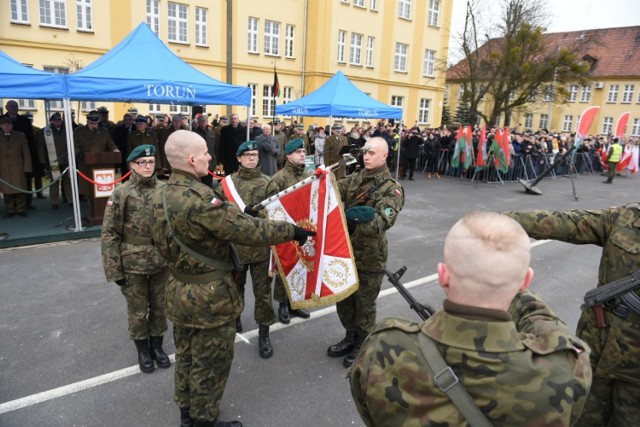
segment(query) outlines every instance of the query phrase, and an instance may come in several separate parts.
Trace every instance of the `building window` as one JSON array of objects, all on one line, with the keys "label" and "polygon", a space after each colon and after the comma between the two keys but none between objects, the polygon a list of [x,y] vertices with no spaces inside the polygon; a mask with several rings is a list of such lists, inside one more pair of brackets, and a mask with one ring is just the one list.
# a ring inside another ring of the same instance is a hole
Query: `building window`
[{"label": "building window", "polygon": [[[288,103],[292,101],[293,87],[287,86],[286,85],[283,89],[282,94],[282,103],[284,104]],[[283,117],[287,117],[287,118],[291,117],[290,115],[286,115]]]},{"label": "building window", "polygon": [[378,3],[377,0],[371,0],[370,3],[370,9],[376,11],[377,11],[378,7]]},{"label": "building window", "polygon": [[617,100],[619,85],[617,84],[610,84],[609,89],[607,101],[609,103],[613,103],[617,102]]},{"label": "building window", "polygon": [[449,90],[450,88],[448,84],[447,83],[444,87],[443,100],[445,102],[449,101],[448,100],[449,94]]},{"label": "building window", "polygon": [[639,118],[635,118],[633,121],[631,133],[632,136],[640,136],[640,120]]},{"label": "building window", "polygon": [[398,14],[400,18],[406,19],[410,19],[411,17],[411,0],[399,0],[399,9]]},{"label": "building window", "polygon": [[150,27],[153,32],[157,35],[159,35],[159,21],[160,17],[159,8],[159,0],[147,0],[146,9],[147,7],[147,23]]},{"label": "building window", "polygon": [[440,1],[441,0],[430,0],[429,4],[428,25],[435,27],[439,26]]},{"label": "building window", "polygon": [[513,101],[515,100],[516,92],[514,91],[512,91],[510,92],[508,97],[509,101]]},{"label": "building window", "polygon": [[285,36],[285,57],[289,58],[293,58],[294,56],[294,26],[292,25],[286,25]]},{"label": "building window", "polygon": [[403,98],[404,97],[400,96],[393,95],[391,98],[391,105],[397,107],[402,107],[403,103]]},{"label": "building window", "polygon": [[36,110],[36,105],[35,100],[31,99],[17,99],[18,107],[19,105],[19,110]]},{"label": "building window", "polygon": [[[44,66],[43,69],[44,71],[56,73],[61,74],[69,74],[69,67]],[[53,100],[49,102],[49,109],[55,111],[63,111],[63,100]]]},{"label": "building window", "polygon": [[97,109],[96,108],[96,103],[93,101],[84,101],[80,103],[80,107],[81,111],[86,112]]},{"label": "building window", "polygon": [[365,1],[363,0],[353,0],[353,5],[355,6],[364,8],[365,6]]},{"label": "building window", "polygon": [[11,22],[18,23],[29,23],[28,4],[28,0],[11,0],[10,6],[11,12]]},{"label": "building window", "polygon": [[339,30],[338,39],[337,59],[338,63],[344,63],[345,61],[345,53],[346,35],[346,31]]},{"label": "building window", "polygon": [[458,100],[462,100],[464,96],[465,93],[464,86],[462,85],[459,86],[458,94],[457,96]]},{"label": "building window", "polygon": [[631,103],[633,98],[634,86],[633,84],[628,84],[624,86],[624,90],[623,94],[622,103]]},{"label": "building window", "polygon": [[581,99],[580,102],[582,102],[586,103],[590,102],[591,96],[591,86],[589,85],[582,87]]},{"label": "building window", "polygon": [[280,24],[277,22],[265,20],[264,41],[264,51],[266,55],[279,55],[279,32]]},{"label": "building window", "polygon": [[396,43],[395,47],[394,66],[394,71],[401,72],[406,72],[407,68],[407,59],[408,45],[403,43]]},{"label": "building window", "polygon": [[429,123],[429,116],[431,100],[429,99],[422,98],[420,101],[419,107],[418,118],[419,123],[423,123],[425,124]]},{"label": "building window", "polygon": [[361,65],[361,56],[362,42],[363,36],[360,34],[352,33],[351,41],[350,54],[350,63],[354,65]]},{"label": "building window", "polygon": [[171,115],[175,115],[179,114],[187,116],[190,116],[190,107],[185,105],[175,105],[173,104],[169,106],[169,111]]},{"label": "building window", "polygon": [[542,129],[547,129],[548,131],[549,125],[549,118],[548,114],[541,114],[540,117],[539,128]]},{"label": "building window", "polygon": [[531,129],[533,126],[533,114],[531,113],[527,113],[526,115],[525,113],[525,118],[524,127],[527,129]]},{"label": "building window", "polygon": [[170,2],[168,4],[168,40],[172,42],[184,43],[188,43],[188,10],[187,5]]},{"label": "building window", "polygon": [[613,121],[613,117],[604,117],[603,119],[602,134],[607,135],[612,133]]},{"label": "building window", "polygon": [[248,52],[253,53],[258,53],[258,44],[257,46],[258,38],[258,19],[253,17],[248,17]]},{"label": "building window", "polygon": [[435,74],[435,57],[436,53],[435,51],[426,49],[424,55],[423,72],[423,76],[433,77]]},{"label": "building window", "polygon": [[578,85],[570,85],[569,88],[569,92],[568,101],[571,102],[576,102],[577,98],[578,89]]},{"label": "building window", "polygon": [[[553,101],[553,86],[551,85],[546,85],[544,88],[543,97],[543,101],[545,102],[549,102]],[[534,94],[534,98],[535,100],[535,96]]]},{"label": "building window", "polygon": [[161,112],[161,105],[159,104],[149,104],[148,107],[149,113],[154,114],[162,113]]},{"label": "building window", "polygon": [[370,36],[369,35],[367,39],[366,58],[366,66],[369,67],[373,67],[373,62],[374,44],[375,38]]},{"label": "building window", "polygon": [[265,84],[263,87],[263,106],[262,117],[273,117],[275,110],[275,104],[272,91],[272,85]]},{"label": "building window", "polygon": [[80,30],[89,31],[93,31],[92,22],[92,9],[91,0],[76,0],[77,27]]},{"label": "building window", "polygon": [[43,25],[57,27],[67,27],[66,16],[66,0],[40,0],[40,23]]},{"label": "building window", "polygon": [[249,114],[250,117],[256,117],[257,113],[257,84],[249,83],[247,86],[250,88],[251,92],[251,108]]},{"label": "building window", "polygon": [[196,40],[196,45],[201,46],[208,46],[207,35],[207,14],[208,12],[206,8],[196,7],[195,10],[196,15],[195,18]]},{"label": "building window", "polygon": [[572,129],[573,120],[573,116],[571,115],[565,115],[563,120],[563,124],[562,131],[566,132],[570,132]]}]

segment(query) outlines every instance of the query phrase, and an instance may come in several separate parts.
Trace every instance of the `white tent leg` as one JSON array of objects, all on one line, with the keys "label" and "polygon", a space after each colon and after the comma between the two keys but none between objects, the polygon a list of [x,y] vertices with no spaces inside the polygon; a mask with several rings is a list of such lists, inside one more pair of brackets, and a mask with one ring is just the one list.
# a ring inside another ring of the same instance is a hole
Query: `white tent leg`
[{"label": "white tent leg", "polygon": [[74,223],[74,232],[83,231],[82,225],[79,198],[78,183],[76,169],[75,153],[73,135],[71,104],[69,99],[65,98],[63,101],[63,105],[65,121],[65,129],[67,140],[67,150],[69,166],[68,172],[71,184],[72,195],[66,195],[71,197],[73,203]]},{"label": "white tent leg", "polygon": [[402,117],[400,120],[399,133],[398,131],[399,136],[398,145],[398,149],[396,153],[396,164],[395,179],[398,180],[399,173],[400,167],[400,154],[402,139],[402,133],[403,129],[402,124]]}]

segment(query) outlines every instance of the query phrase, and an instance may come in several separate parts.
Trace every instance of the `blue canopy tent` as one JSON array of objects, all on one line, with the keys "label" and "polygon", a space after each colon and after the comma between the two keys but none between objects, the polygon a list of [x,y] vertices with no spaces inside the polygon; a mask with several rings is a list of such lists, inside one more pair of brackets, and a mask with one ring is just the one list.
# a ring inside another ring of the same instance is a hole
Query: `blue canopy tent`
[{"label": "blue canopy tent", "polygon": [[371,118],[402,119],[402,108],[393,107],[373,99],[355,86],[342,72],[338,71],[335,75],[320,87],[309,94],[295,101],[285,104],[276,106],[276,114],[282,115],[328,117]]},{"label": "blue canopy tent", "polygon": [[[65,103],[65,114],[71,114],[70,100],[91,101],[116,101],[188,105],[238,105],[251,106],[251,88],[223,83],[204,74],[183,61],[170,50],[152,31],[146,23],[141,23],[130,34],[111,50],[91,64],[75,73],[66,75],[67,87]],[[70,155],[69,159],[73,196],[76,201],[74,211],[76,232],[81,229],[76,170],[75,156]],[[70,126],[67,130],[67,139],[70,145],[69,152],[73,153],[73,137]]]},{"label": "blue canopy tent", "polygon": [[0,97],[7,98],[32,99],[64,99],[66,93],[64,75],[39,70],[26,66],[20,63],[4,53],[0,51],[0,78],[2,82],[0,89]]}]

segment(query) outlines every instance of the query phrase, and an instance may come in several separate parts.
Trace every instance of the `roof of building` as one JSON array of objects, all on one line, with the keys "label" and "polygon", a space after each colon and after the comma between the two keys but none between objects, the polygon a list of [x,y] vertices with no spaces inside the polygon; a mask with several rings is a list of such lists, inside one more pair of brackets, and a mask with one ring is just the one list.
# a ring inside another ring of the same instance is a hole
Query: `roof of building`
[{"label": "roof of building", "polygon": [[[580,49],[582,58],[592,63],[590,73],[590,78],[620,77],[640,77],[640,26],[607,28],[567,32],[548,33],[544,35],[547,40],[547,48],[554,51],[560,47],[565,47],[569,49],[573,46],[584,44]],[[456,80],[463,76],[467,61],[463,59],[447,70],[447,80]],[[480,54],[501,41],[499,38],[490,40],[479,48]]]}]

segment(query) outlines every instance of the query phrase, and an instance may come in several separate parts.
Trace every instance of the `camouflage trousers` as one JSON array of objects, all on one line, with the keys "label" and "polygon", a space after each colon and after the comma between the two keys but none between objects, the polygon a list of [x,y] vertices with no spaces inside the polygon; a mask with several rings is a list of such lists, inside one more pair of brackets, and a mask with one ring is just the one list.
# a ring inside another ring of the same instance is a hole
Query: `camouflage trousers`
[{"label": "camouflage trousers", "polygon": [[640,353],[640,324],[631,322],[605,311],[606,328],[597,328],[593,311],[583,306],[577,329],[577,336],[586,342],[591,348],[590,358],[593,374],[592,385],[586,400],[582,414],[575,425],[582,427],[592,426],[625,427],[637,427],[640,423]]},{"label": "camouflage trousers", "polygon": [[165,288],[167,283],[169,272],[167,267],[160,272],[152,275],[146,275],[125,273],[127,284],[120,289],[127,302],[128,322],[128,328],[129,338],[133,340],[147,339],[150,336],[163,336],[167,329],[166,308],[166,299]]},{"label": "camouflage trousers", "polygon": [[254,317],[255,321],[261,325],[272,325],[276,319],[274,310],[272,305],[271,290],[271,284],[273,280],[268,274],[269,264],[269,260],[243,265],[243,270],[239,272],[236,283],[240,297],[244,302],[245,288],[247,277],[247,273],[250,272],[255,300]]},{"label": "camouflage trousers", "polygon": [[213,421],[218,415],[220,402],[223,395],[233,359],[234,351],[235,322],[213,329],[202,329],[184,328],[177,325],[173,327],[174,339],[176,347],[175,379],[175,393],[174,400],[180,408],[190,408],[190,414],[193,419],[207,421]]},{"label": "camouflage trousers", "polygon": [[384,273],[358,270],[359,283],[359,287],[357,291],[344,300],[337,303],[336,306],[338,315],[343,326],[348,332],[356,332],[360,335],[367,336],[374,326],[376,321],[376,301],[380,291]]},{"label": "camouflage trousers", "polygon": [[275,279],[273,291],[273,299],[277,301],[281,304],[289,302],[289,298],[285,288],[285,286],[278,272]]}]

